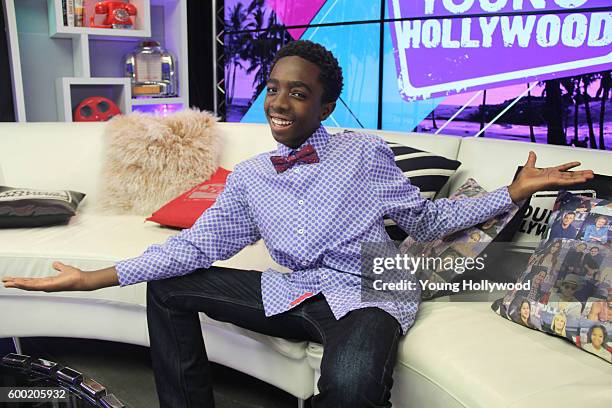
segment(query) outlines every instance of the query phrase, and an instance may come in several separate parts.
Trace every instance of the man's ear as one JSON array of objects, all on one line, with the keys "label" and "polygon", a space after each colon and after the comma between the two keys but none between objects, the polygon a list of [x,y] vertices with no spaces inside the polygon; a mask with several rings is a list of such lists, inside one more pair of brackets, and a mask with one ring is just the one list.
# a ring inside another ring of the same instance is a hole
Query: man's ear
[{"label": "man's ear", "polygon": [[336,104],[336,102],[328,102],[330,103],[325,103],[322,105],[323,107],[322,113],[319,120],[323,121],[327,119],[333,112],[335,108]]}]

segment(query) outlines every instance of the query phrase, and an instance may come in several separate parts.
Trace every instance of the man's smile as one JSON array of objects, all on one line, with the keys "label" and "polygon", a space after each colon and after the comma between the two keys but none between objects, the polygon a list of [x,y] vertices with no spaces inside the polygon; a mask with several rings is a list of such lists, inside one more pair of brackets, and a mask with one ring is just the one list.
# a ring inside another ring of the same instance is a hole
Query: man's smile
[{"label": "man's smile", "polygon": [[270,115],[269,118],[272,125],[278,128],[286,128],[290,126],[294,123],[294,120],[292,120],[275,115]]}]

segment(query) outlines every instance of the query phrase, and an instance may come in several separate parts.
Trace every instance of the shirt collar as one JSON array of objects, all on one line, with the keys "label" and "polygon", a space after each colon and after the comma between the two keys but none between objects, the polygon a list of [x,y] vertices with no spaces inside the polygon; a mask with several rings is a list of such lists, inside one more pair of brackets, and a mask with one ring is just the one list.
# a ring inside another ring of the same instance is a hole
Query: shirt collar
[{"label": "shirt collar", "polygon": [[313,134],[296,149],[293,149],[281,143],[277,143],[277,149],[276,154],[284,157],[288,156],[291,152],[296,151],[304,147],[305,145],[310,144],[314,147],[316,151],[320,154],[329,141],[330,135],[322,125],[313,133]]}]

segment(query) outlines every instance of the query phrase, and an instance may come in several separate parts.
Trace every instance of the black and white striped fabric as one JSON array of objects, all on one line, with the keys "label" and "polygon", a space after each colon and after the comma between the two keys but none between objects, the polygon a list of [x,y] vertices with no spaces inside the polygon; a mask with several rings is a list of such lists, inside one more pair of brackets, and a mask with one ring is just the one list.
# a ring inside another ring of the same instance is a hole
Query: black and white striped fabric
[{"label": "black and white striped fabric", "polygon": [[396,164],[413,185],[419,187],[422,198],[432,199],[443,187],[461,164],[461,162],[436,155],[432,153],[423,151],[397,143],[387,142],[394,154]]},{"label": "black and white striped fabric", "polygon": [[[387,142],[394,154],[396,164],[411,183],[419,188],[422,197],[428,199],[433,199],[443,187],[461,164],[459,161],[450,159],[400,144],[399,143]],[[392,219],[385,219],[385,228],[392,239],[397,240],[403,240],[407,236],[405,232],[398,227]]]}]

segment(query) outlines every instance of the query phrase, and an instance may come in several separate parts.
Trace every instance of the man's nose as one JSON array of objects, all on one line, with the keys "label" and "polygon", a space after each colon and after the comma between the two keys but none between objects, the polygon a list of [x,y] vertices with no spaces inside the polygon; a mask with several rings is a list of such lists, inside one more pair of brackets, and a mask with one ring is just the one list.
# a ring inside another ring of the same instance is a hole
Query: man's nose
[{"label": "man's nose", "polygon": [[275,111],[279,113],[286,111],[289,109],[288,97],[288,93],[287,93],[283,91],[279,91],[276,95],[272,102],[271,106],[273,111]]}]

